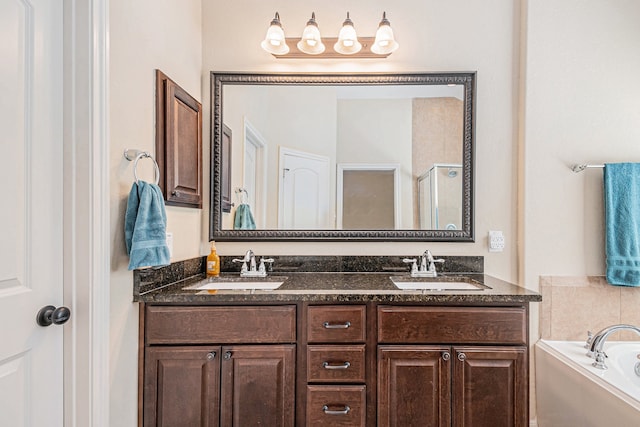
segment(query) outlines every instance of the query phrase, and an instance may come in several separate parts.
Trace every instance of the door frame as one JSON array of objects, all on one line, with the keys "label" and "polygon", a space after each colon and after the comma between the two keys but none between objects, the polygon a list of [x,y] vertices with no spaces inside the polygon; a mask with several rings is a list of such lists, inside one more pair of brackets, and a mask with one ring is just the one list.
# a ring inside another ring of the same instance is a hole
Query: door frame
[{"label": "door frame", "polygon": [[64,425],[71,427],[82,426],[109,427],[109,384],[110,250],[109,117],[108,83],[109,55],[108,33],[109,19],[109,0],[64,0],[64,100],[63,139],[64,159],[63,170],[64,192],[63,226],[64,264],[64,304],[72,308],[72,318],[64,327]]},{"label": "door frame", "polygon": [[343,175],[345,171],[393,171],[394,175],[394,226],[397,231],[399,229],[402,221],[401,214],[401,190],[400,175],[401,165],[397,163],[338,163],[336,168],[337,172],[336,183],[336,226],[338,230],[342,230],[343,198]]},{"label": "door frame", "polygon": [[[255,201],[257,206],[253,206],[254,216],[258,213],[256,220],[258,228],[263,228],[266,224],[267,196],[267,151],[268,145],[266,140],[251,122],[245,116],[244,121],[244,151],[245,155],[248,144],[255,147],[258,157],[255,161],[257,166],[255,175],[260,177],[262,183],[261,188],[256,188]],[[246,162],[243,161],[243,168],[246,168]],[[243,169],[243,180],[246,171]]]}]

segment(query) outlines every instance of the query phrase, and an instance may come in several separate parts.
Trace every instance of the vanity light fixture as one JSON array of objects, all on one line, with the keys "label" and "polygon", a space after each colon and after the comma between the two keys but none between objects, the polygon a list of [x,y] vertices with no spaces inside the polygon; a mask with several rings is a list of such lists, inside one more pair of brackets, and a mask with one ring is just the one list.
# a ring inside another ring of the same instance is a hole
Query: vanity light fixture
[{"label": "vanity light fixture", "polygon": [[303,31],[301,39],[297,44],[298,49],[306,54],[315,55],[323,53],[325,50],[325,46],[322,42],[320,32],[315,17],[315,12],[312,12],[311,19],[307,23]]},{"label": "vanity light fixture", "polygon": [[383,16],[376,33],[375,40],[373,46],[371,47],[371,51],[377,54],[389,54],[395,51],[399,46],[395,40],[392,28],[391,28],[389,20],[386,17],[386,12],[383,12]]},{"label": "vanity light fixture", "polygon": [[265,38],[262,42],[261,45],[264,50],[274,55],[286,55],[290,50],[285,40],[285,35],[280,20],[279,12],[276,12],[268,30]]},{"label": "vanity light fixture", "polygon": [[355,29],[348,12],[347,15],[339,34],[338,41],[334,45],[334,50],[339,53],[345,55],[351,55],[359,52],[362,48],[361,42],[359,43]]},{"label": "vanity light fixture", "polygon": [[285,36],[278,11],[276,14],[261,45],[263,49],[278,58],[383,58],[388,56],[397,49],[399,45],[395,40],[389,21],[384,11],[375,37],[358,37],[353,22],[348,11],[338,37],[324,37],[322,39],[314,11],[306,25],[300,38],[289,38]]}]

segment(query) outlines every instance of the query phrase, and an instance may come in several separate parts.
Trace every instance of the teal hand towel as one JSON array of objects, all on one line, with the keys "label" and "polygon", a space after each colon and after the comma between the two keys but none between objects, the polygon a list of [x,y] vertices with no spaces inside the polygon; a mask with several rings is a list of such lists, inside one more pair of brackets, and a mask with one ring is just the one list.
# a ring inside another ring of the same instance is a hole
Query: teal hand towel
[{"label": "teal hand towel", "polygon": [[606,276],[608,283],[615,285],[630,286],[640,286],[640,163],[618,163],[614,164],[605,164],[604,175],[606,260]]},{"label": "teal hand towel", "polygon": [[161,189],[156,185],[142,181],[133,184],[128,198],[125,216],[125,243],[130,260],[128,270],[144,267],[168,265],[170,261],[169,249],[166,243],[166,215],[164,201]]},{"label": "teal hand towel", "polygon": [[235,212],[234,221],[234,229],[239,230],[256,230],[256,225],[252,214],[249,205],[245,203],[241,203],[237,208]]}]

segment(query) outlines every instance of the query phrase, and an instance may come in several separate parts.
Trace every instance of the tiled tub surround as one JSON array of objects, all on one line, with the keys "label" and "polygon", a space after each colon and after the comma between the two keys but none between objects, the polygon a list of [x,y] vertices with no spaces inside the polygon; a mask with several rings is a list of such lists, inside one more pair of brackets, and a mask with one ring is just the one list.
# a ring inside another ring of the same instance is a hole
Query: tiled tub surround
[{"label": "tiled tub surround", "polygon": [[[281,287],[272,291],[235,290],[208,292],[183,289],[189,286],[205,280],[203,259],[199,258],[176,263],[159,269],[134,270],[134,301],[154,303],[268,302],[303,301],[325,302],[329,301],[352,302],[378,301],[383,302],[483,303],[507,303],[540,301],[540,294],[483,274],[483,257],[446,257],[439,276],[445,280],[448,275],[464,275],[491,288],[490,289],[466,291],[446,291],[398,290],[390,280],[390,276],[410,273],[408,266],[402,262],[403,257],[311,256],[275,256],[273,271],[269,275],[287,278]],[[222,276],[239,277],[239,265],[231,262],[232,257],[222,257]]]},{"label": "tiled tub surround", "polygon": [[[541,338],[546,340],[577,341],[586,340],[588,330],[595,333],[603,328],[615,324],[624,323],[640,326],[640,288],[609,285],[604,276],[541,276],[540,281],[540,288],[542,296],[542,302],[540,306],[540,330]],[[639,341],[638,335],[631,332],[622,331],[616,333],[609,338],[615,341],[624,340]]]}]

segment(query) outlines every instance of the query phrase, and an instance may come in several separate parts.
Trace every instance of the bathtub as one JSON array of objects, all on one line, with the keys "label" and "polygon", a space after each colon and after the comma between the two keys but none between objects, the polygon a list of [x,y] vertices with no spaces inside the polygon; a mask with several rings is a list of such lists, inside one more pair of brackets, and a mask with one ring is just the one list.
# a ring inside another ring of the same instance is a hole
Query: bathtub
[{"label": "bathtub", "polygon": [[640,378],[634,371],[636,365],[640,360],[640,342],[606,342],[604,348],[608,356],[606,363],[609,369],[601,370],[591,366],[593,359],[587,357],[583,342],[540,340],[535,346],[535,355],[537,418],[539,427],[585,427],[594,426],[617,427],[640,427]]}]

